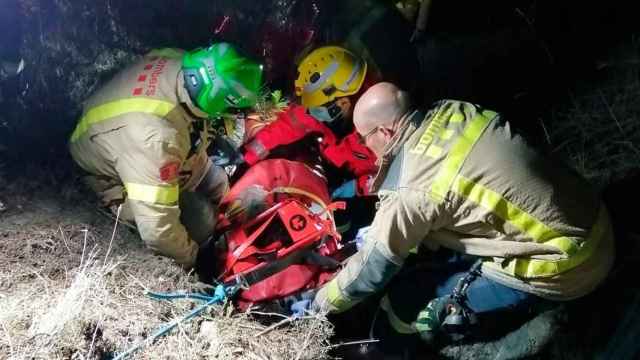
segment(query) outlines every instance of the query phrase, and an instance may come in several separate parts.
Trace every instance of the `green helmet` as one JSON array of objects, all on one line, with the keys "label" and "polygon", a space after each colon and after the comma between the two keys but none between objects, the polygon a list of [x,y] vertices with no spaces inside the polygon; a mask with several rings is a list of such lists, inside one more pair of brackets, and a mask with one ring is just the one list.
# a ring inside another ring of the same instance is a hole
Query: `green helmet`
[{"label": "green helmet", "polygon": [[218,115],[230,107],[237,108],[242,108],[254,106],[257,100],[262,78],[262,66],[242,56],[229,43],[217,43],[203,49],[199,48],[185,54],[183,58],[182,66],[185,82],[185,86],[192,100],[202,110],[212,116]]}]

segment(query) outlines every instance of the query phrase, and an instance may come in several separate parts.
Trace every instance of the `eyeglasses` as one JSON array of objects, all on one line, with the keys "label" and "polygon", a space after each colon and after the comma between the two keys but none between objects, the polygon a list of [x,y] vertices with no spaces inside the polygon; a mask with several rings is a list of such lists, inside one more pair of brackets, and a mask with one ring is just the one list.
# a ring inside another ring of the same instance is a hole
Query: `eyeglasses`
[{"label": "eyeglasses", "polygon": [[379,127],[376,126],[371,130],[365,134],[364,135],[360,135],[360,142],[363,144],[365,144],[368,137],[372,136],[374,134],[378,131]]}]

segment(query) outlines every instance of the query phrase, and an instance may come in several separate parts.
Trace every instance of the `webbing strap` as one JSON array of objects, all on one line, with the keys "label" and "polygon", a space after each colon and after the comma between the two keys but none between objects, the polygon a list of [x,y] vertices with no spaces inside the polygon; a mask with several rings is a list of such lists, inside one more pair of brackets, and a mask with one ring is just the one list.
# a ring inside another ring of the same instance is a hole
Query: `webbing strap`
[{"label": "webbing strap", "polygon": [[77,141],[89,129],[91,125],[102,122],[111,118],[129,113],[133,113],[138,112],[156,115],[160,117],[164,117],[176,106],[173,103],[161,100],[146,98],[130,98],[110,102],[97,106],[88,110],[81,119],[72,134],[70,140],[72,142]]},{"label": "webbing strap", "polygon": [[304,196],[315,202],[320,205],[323,209],[327,209],[327,204],[318,196],[308,191],[298,188],[294,187],[290,187],[280,186],[282,187],[277,187],[272,190],[272,192],[277,193],[282,193],[300,195]]},{"label": "webbing strap", "polygon": [[256,240],[264,231],[276,216],[279,213],[274,212],[263,223],[239,246],[232,252],[233,260],[231,264],[227,267],[232,268],[239,259],[243,258],[243,254],[247,248],[253,244]]},{"label": "webbing strap", "polygon": [[260,227],[255,230],[245,241],[232,252],[232,260],[230,264],[225,266],[228,269],[218,276],[218,280],[222,279],[227,276],[229,272],[233,269],[233,267],[241,258],[245,250],[254,243],[257,238],[261,235],[269,224],[270,224],[277,214],[277,212],[275,212],[269,216]]},{"label": "webbing strap", "polygon": [[129,199],[142,201],[155,204],[168,205],[176,204],[179,198],[179,187],[177,184],[172,186],[157,186],[135,183],[125,183],[125,188]]}]

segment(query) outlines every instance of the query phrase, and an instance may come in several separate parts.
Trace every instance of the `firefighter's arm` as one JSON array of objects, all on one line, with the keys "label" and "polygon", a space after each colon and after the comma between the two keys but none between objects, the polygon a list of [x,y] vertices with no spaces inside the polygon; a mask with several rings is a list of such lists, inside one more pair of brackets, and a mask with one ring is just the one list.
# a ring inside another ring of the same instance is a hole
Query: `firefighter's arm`
[{"label": "firefighter's arm", "polygon": [[180,221],[178,173],[184,156],[176,146],[168,142],[139,138],[131,144],[132,148],[128,149],[122,153],[117,160],[116,169],[126,189],[128,202],[134,215],[141,238],[149,248],[163,255],[173,258],[178,263],[187,267],[193,266],[197,252],[198,246],[189,236]]},{"label": "firefighter's arm", "polygon": [[410,250],[416,247],[431,228],[429,214],[424,212],[424,207],[420,204],[425,195],[391,193],[382,195],[381,204],[370,229],[365,237],[363,246],[347,263],[334,278],[319,290],[314,300],[313,308],[336,313],[347,310],[367,297],[382,289],[400,269]]},{"label": "firefighter's arm", "polygon": [[305,137],[313,129],[308,126],[305,116],[307,116],[300,107],[292,107],[278,114],[277,119],[257,132],[253,139],[244,146],[243,157],[248,164],[252,165],[268,156],[271,151],[278,146],[291,144]]}]

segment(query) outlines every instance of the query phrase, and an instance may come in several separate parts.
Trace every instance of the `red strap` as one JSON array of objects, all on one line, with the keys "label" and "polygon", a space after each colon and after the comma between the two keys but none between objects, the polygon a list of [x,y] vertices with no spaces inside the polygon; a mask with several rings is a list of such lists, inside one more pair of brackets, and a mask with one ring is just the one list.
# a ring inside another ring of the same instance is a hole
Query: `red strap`
[{"label": "red strap", "polygon": [[248,237],[246,241],[235,249],[232,253],[232,260],[231,264],[227,266],[227,270],[219,277],[222,278],[226,276],[227,272],[233,268],[233,267],[241,257],[243,252],[250,246],[252,245],[259,236],[266,228],[277,214],[275,211],[265,222]]},{"label": "red strap", "polygon": [[346,209],[346,202],[344,201],[336,201],[338,202],[333,202],[330,204],[328,206],[326,210],[329,211],[342,210]]}]

